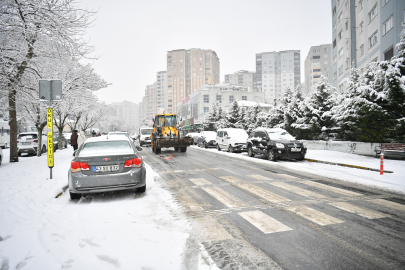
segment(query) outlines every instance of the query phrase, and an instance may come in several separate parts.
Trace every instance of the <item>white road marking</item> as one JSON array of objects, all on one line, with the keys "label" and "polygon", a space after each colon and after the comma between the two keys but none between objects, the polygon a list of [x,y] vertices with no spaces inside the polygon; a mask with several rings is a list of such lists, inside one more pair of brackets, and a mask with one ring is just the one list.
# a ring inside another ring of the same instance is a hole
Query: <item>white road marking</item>
[{"label": "white road marking", "polygon": [[292,229],[273,218],[269,216],[258,210],[254,211],[244,212],[238,213],[238,214],[257,228],[261,231],[266,234],[287,231],[292,230]]},{"label": "white road marking", "polygon": [[349,196],[363,196],[363,194],[347,190],[335,187],[320,183],[312,181],[304,181],[300,183],[302,183],[318,188],[327,190],[344,195]]},{"label": "white road marking", "polygon": [[219,187],[207,187],[202,189],[228,207],[245,207],[248,205],[236,197],[225,191]]},{"label": "white road marking", "polygon": [[211,185],[211,182],[208,181],[203,178],[193,178],[189,180],[191,181],[196,185],[200,186],[205,185]]},{"label": "white road marking", "polygon": [[277,174],[277,176],[282,176],[283,178],[292,179],[300,179],[297,177],[285,174]]},{"label": "white road marking", "polygon": [[210,216],[206,216],[198,218],[194,219],[196,220],[195,227],[202,226],[197,230],[195,231],[200,232],[200,240],[202,243],[206,242],[215,241],[219,241],[228,239],[232,239],[232,237],[214,218]]},{"label": "white road marking", "polygon": [[369,201],[373,203],[379,204],[386,207],[391,208],[398,210],[405,211],[405,205],[398,203],[382,199],[374,199]]},{"label": "white road marking", "polygon": [[279,182],[272,182],[270,184],[284,189],[295,193],[306,197],[321,198],[325,198],[325,196],[318,193],[314,192],[304,189],[291,185],[287,183]]},{"label": "white road marking", "polygon": [[223,176],[218,178],[222,179],[223,181],[227,181],[226,182],[235,184],[243,182],[241,180],[235,177],[231,176]]},{"label": "white road marking", "polygon": [[296,206],[292,207],[289,207],[288,210],[298,215],[322,226],[335,224],[339,223],[343,223],[344,221],[338,219],[321,212],[306,206]]},{"label": "white road marking", "polygon": [[390,217],[390,215],[384,214],[377,211],[375,211],[367,209],[345,202],[336,202],[334,203],[329,203],[329,205],[331,205],[348,212],[353,213],[366,218],[371,219],[376,219],[381,218]]},{"label": "white road marking", "polygon": [[242,184],[238,186],[264,199],[271,202],[279,202],[290,201],[290,200],[286,198],[276,194],[264,189],[254,185],[250,184]]},{"label": "white road marking", "polygon": [[269,181],[270,180],[274,180],[269,178],[268,178],[261,175],[249,175],[249,177],[259,180]]}]

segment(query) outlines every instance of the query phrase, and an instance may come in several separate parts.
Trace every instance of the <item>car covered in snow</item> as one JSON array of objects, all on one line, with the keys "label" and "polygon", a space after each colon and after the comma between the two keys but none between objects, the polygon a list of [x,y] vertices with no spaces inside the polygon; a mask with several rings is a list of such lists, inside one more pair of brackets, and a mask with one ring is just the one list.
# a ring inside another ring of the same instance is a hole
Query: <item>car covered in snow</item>
[{"label": "car covered in snow", "polygon": [[201,136],[200,133],[194,132],[190,132],[188,133],[183,137],[192,137],[194,141],[193,142],[194,145],[197,145],[198,139]]},{"label": "car covered in snow", "polygon": [[124,135],[109,135],[105,136],[87,138],[85,141],[74,154],[74,158],[71,162],[71,166],[68,173],[68,184],[71,199],[78,199],[84,194],[122,190],[133,189],[137,192],[142,193],[146,191],[146,171],[142,156],[137,152],[143,149],[140,147],[136,147],[132,141]]},{"label": "car covered in snow", "polygon": [[214,131],[202,131],[198,134],[200,134],[200,136],[197,140],[197,145],[200,147],[206,148],[211,147],[215,147],[217,146],[216,139],[216,132]]},{"label": "car covered in snow", "polygon": [[[29,155],[37,155],[37,152],[39,148],[39,137],[38,132],[23,132],[18,134],[17,139],[18,156],[20,156],[24,153],[28,154]],[[47,138],[46,134],[42,134],[42,141],[41,139],[42,147],[42,153],[46,153],[47,149],[46,144],[47,146]]]},{"label": "car covered in snow", "polygon": [[234,128],[221,128],[223,129],[219,129],[218,128],[216,137],[217,147],[218,151],[225,149],[232,153],[233,152],[242,152],[246,151],[246,141],[248,137],[248,135],[244,129]]},{"label": "car covered in snow", "polygon": [[280,128],[257,128],[251,132],[246,142],[248,156],[252,157],[257,154],[262,155],[266,155],[270,161],[275,161],[278,159],[289,159],[304,160],[307,149],[304,147],[303,143],[298,141],[291,135],[285,130]]}]

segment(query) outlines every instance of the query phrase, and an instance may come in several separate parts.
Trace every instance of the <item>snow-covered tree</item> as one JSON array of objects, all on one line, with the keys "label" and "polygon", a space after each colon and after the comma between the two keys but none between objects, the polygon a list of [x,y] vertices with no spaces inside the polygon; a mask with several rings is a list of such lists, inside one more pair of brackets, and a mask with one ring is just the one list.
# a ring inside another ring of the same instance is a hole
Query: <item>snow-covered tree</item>
[{"label": "snow-covered tree", "polygon": [[17,1],[7,0],[3,0],[0,6],[0,73],[1,91],[5,91],[8,99],[10,134],[10,162],[18,162],[17,149],[17,110],[16,105],[19,88],[22,79],[27,72],[37,72],[34,59],[48,56],[55,51],[68,51],[70,55],[81,56],[89,53],[90,49],[81,37],[88,26],[91,13],[74,5],[74,0],[57,1],[51,0],[21,0]]},{"label": "snow-covered tree", "polygon": [[240,111],[238,103],[235,101],[229,105],[229,110],[226,116],[227,127],[231,128],[235,128],[239,127],[240,115]]}]

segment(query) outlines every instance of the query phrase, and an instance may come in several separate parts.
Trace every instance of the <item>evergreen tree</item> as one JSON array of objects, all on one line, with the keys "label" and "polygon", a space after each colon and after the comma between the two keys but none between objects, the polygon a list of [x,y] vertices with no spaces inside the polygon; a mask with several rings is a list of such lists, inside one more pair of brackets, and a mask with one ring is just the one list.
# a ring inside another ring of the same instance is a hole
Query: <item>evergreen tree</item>
[{"label": "evergreen tree", "polygon": [[234,102],[231,103],[229,107],[229,111],[226,115],[227,126],[231,128],[236,128],[238,127],[238,123],[240,119],[240,112],[238,104],[235,100]]}]

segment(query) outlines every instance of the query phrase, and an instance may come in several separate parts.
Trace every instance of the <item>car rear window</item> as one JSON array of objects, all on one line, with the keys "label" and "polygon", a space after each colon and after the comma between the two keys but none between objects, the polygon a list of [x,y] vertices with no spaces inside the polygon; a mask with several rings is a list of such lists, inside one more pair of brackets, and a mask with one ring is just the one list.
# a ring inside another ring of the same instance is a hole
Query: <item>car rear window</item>
[{"label": "car rear window", "polygon": [[83,148],[80,152],[80,155],[85,155],[96,154],[103,153],[101,154],[110,153],[116,153],[120,154],[120,153],[124,154],[133,153],[133,150],[128,141],[102,141],[98,142],[90,142],[85,144]]},{"label": "car rear window", "polygon": [[141,129],[141,135],[150,135],[152,130],[153,129]]},{"label": "car rear window", "polygon": [[19,134],[18,137],[18,139],[25,138],[29,139],[33,138],[31,139],[36,139],[38,138],[37,134]]}]

